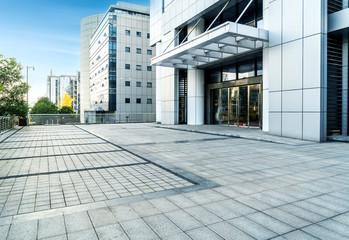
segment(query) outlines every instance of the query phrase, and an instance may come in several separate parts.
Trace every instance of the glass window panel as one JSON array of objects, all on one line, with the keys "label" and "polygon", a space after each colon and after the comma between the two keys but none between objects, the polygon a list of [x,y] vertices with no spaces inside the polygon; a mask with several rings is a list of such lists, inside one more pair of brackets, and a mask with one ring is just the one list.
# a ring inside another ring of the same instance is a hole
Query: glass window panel
[{"label": "glass window panel", "polygon": [[238,68],[238,78],[240,79],[244,78],[253,77],[255,76],[255,73],[254,60],[249,60],[251,61],[247,61],[239,63]]},{"label": "glass window panel", "polygon": [[232,64],[234,65],[228,66],[223,68],[222,73],[222,81],[228,81],[235,80],[237,79],[236,72],[236,64]]}]

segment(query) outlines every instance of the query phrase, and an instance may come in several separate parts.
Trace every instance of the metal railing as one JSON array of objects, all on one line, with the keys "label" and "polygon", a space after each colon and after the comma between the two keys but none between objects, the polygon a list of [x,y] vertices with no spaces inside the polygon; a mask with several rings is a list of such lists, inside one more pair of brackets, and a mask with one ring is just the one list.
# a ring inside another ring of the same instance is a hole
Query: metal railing
[{"label": "metal railing", "polygon": [[86,112],[85,111],[84,119],[84,123],[98,123],[100,124],[104,123],[108,124],[119,123],[139,123],[154,122],[156,121],[156,117],[155,113],[102,113],[90,114]]},{"label": "metal railing", "polygon": [[4,116],[0,116],[0,133],[10,129],[17,125],[18,125],[18,118],[14,117]]},{"label": "metal railing", "polygon": [[[105,124],[128,123],[138,123],[155,122],[156,118],[155,113],[107,113],[89,112],[85,112],[84,117],[84,123],[89,124]],[[29,114],[29,125],[51,125],[72,124],[80,124],[80,114]]]},{"label": "metal railing", "polygon": [[76,114],[30,114],[29,117],[29,125],[52,125],[71,124],[75,124],[80,123],[80,115]]}]

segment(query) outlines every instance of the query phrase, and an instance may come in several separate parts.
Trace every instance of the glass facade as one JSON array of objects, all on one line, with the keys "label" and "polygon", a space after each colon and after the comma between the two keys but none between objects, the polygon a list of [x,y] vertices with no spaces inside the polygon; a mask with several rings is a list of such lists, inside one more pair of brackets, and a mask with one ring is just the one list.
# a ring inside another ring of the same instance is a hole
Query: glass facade
[{"label": "glass facade", "polygon": [[256,57],[254,58],[246,59],[214,68],[205,70],[206,81],[210,99],[210,107],[207,109],[209,122],[213,124],[224,124],[242,127],[261,127],[262,113],[261,103],[262,99],[261,95],[262,75],[262,57]]}]

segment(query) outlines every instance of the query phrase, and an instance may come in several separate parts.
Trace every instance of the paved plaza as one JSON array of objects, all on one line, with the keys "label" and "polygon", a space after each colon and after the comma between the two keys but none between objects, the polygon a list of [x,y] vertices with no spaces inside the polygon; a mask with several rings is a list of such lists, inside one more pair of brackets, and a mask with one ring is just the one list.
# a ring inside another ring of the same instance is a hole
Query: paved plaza
[{"label": "paved plaza", "polygon": [[166,126],[154,124],[119,124],[117,125],[35,126],[20,128],[0,135],[0,239],[201,239],[349,239],[349,144],[338,142],[318,143],[271,136],[257,130],[215,126]]}]

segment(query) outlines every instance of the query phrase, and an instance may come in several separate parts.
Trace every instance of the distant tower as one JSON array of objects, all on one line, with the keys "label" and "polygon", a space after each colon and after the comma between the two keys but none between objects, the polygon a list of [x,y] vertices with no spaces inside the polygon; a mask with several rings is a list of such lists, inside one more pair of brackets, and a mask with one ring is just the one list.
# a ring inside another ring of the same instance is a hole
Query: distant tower
[{"label": "distant tower", "polygon": [[80,78],[80,106],[81,112],[80,119],[83,124],[84,121],[84,109],[89,108],[90,98],[90,86],[89,77],[90,69],[89,64],[90,52],[89,50],[90,40],[97,27],[105,14],[98,14],[96,15],[92,15],[85,18],[81,20],[80,39],[80,73],[81,71]]}]

